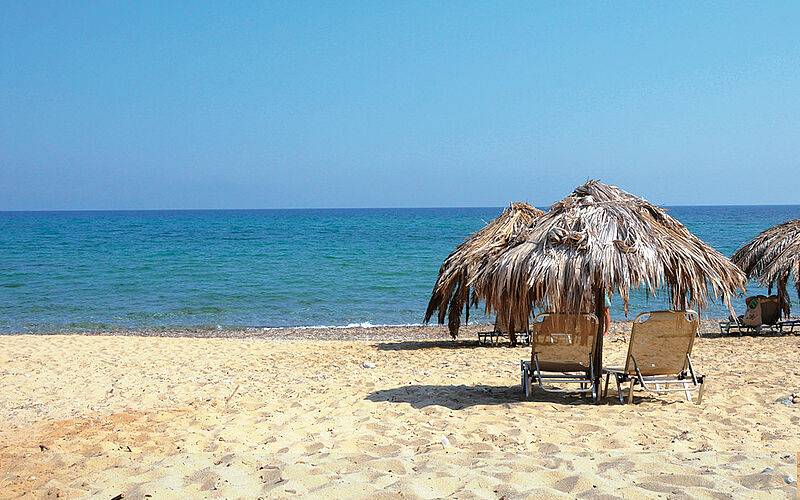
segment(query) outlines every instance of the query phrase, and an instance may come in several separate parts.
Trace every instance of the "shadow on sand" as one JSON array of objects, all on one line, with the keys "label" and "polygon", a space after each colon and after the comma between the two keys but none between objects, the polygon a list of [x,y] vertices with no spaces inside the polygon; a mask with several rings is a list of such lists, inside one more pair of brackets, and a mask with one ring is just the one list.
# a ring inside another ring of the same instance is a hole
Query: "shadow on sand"
[{"label": "shadow on sand", "polygon": [[478,405],[503,405],[510,409],[514,405],[526,402],[531,403],[551,403],[566,406],[570,405],[593,404],[590,398],[570,394],[535,391],[531,398],[526,401],[522,393],[520,385],[508,386],[497,386],[481,385],[473,386],[457,385],[410,385],[389,389],[376,391],[367,396],[367,400],[375,402],[409,403],[413,408],[420,409],[432,406],[441,406],[453,410],[459,410]]},{"label": "shadow on sand", "polygon": [[[415,350],[439,348],[440,349],[460,349],[483,348],[488,349],[500,347],[511,347],[510,343],[502,343],[495,346],[479,344],[477,340],[427,340],[415,341],[380,342],[373,345],[377,350],[386,351]],[[520,344],[516,347],[526,347]]]}]

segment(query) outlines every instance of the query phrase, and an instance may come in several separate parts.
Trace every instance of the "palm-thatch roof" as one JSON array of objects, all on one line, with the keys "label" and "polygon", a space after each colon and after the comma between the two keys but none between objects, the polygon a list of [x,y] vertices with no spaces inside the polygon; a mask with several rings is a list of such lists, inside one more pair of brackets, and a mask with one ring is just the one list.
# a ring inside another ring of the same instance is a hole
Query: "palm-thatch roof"
[{"label": "palm-thatch roof", "polygon": [[[524,241],[527,229],[533,221],[545,213],[526,203],[515,202],[505,209],[502,214],[463,242],[446,258],[441,267],[425,315],[426,324],[438,308],[438,324],[442,324],[449,313],[448,326],[452,337],[456,338],[461,321],[460,317],[462,309],[469,303],[470,295],[469,282],[482,267],[493,260],[496,255],[514,245]],[[469,307],[466,312],[468,321]]]},{"label": "palm-thatch roof", "polygon": [[494,310],[508,319],[510,329],[524,330],[534,307],[561,312],[597,312],[604,293],[620,295],[628,312],[630,290],[642,288],[650,295],[655,289],[667,287],[672,306],[678,309],[694,308],[700,310],[708,307],[710,293],[722,299],[732,312],[731,298],[746,285],[745,275],[731,261],[690,233],[687,228],[660,208],[619,188],[594,181],[590,181],[556,204],[531,227],[526,240],[500,254],[493,263],[482,268],[473,281],[474,292],[485,299],[487,312]]},{"label": "palm-thatch roof", "polygon": [[778,296],[781,310],[787,318],[790,314],[790,300],[787,288],[789,277],[793,277],[798,295],[800,299],[800,219],[795,219],[769,228],[763,231],[751,241],[737,251],[732,257],[732,261],[743,270],[749,279],[758,278],[759,286],[769,286],[770,292],[777,282]]}]

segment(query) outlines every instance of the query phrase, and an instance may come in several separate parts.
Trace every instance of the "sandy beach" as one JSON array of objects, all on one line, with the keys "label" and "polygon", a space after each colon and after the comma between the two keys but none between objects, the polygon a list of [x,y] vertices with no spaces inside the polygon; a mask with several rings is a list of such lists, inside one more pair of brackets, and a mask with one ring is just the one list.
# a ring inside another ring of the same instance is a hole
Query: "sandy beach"
[{"label": "sandy beach", "polygon": [[[694,363],[709,381],[702,405],[685,402],[681,395],[647,396],[639,391],[633,405],[620,405],[613,396],[597,406],[577,396],[536,393],[530,401],[521,399],[518,362],[531,356],[529,347],[478,347],[473,326],[455,343],[438,326],[351,330],[276,330],[268,332],[233,332],[223,337],[112,335],[2,335],[0,343],[0,498],[112,498],[123,493],[126,499],[207,498],[793,498],[796,494],[797,461],[800,450],[800,405],[775,402],[800,390],[800,336],[703,337],[696,340]],[[615,323],[604,349],[606,363],[620,362],[625,354],[628,323]]]}]

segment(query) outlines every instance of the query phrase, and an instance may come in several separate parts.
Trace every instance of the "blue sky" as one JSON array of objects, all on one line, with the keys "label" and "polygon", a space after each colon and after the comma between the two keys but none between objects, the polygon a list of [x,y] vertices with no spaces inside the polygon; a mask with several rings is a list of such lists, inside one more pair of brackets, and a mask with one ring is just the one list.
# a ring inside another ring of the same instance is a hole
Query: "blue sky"
[{"label": "blue sky", "polygon": [[590,178],[598,178],[661,204],[800,204],[798,169],[800,154],[800,3],[769,3],[389,2],[184,2],[3,2],[0,12],[0,210],[67,209],[496,206],[519,200],[547,206]]}]

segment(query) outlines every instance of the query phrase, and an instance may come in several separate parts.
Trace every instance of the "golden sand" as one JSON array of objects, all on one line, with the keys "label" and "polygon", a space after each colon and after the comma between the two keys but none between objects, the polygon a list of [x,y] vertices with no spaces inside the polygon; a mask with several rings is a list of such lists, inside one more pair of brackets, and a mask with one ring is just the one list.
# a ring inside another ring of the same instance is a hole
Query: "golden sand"
[{"label": "golden sand", "polygon": [[[694,356],[696,366],[710,381],[701,406],[686,402],[681,395],[647,396],[640,392],[633,405],[620,405],[613,396],[598,406],[576,396],[535,393],[533,399],[523,402],[519,382],[519,361],[530,356],[529,348],[478,347],[474,340],[334,341],[164,337],[0,335],[0,498],[111,498],[124,492],[126,499],[203,498],[440,498],[793,498],[796,492],[797,458],[800,447],[800,405],[776,404],[776,399],[800,391],[800,336],[697,339]],[[606,364],[621,362],[626,346],[624,336],[610,336],[605,345]]]}]

